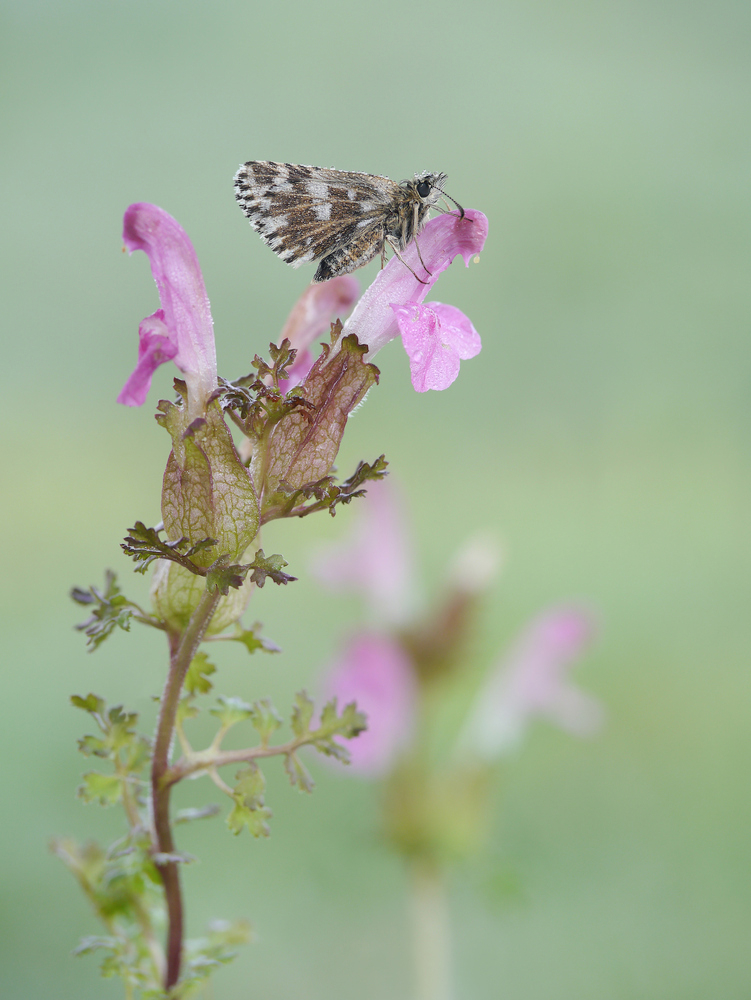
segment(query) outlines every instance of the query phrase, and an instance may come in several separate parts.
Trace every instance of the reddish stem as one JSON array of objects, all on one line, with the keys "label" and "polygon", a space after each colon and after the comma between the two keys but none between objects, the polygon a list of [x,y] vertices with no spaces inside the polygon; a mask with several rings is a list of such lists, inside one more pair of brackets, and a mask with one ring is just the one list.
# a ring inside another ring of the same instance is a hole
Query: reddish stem
[{"label": "reddish stem", "polygon": [[[170,820],[170,798],[171,784],[164,780],[169,768],[171,748],[174,736],[176,716],[183,683],[189,666],[216,609],[220,594],[218,590],[213,593],[205,592],[183,634],[169,633],[170,649],[170,668],[161,700],[152,761],[152,802],[155,854],[174,854],[175,849]],[[156,865],[162,880],[168,917],[165,987],[167,992],[179,981],[184,928],[182,895],[178,865],[175,861],[156,861]]]}]

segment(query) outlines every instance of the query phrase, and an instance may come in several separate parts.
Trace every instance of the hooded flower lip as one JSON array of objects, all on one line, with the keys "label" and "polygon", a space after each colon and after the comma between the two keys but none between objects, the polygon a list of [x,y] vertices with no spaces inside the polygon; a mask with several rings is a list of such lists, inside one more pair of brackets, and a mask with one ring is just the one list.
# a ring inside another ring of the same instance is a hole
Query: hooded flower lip
[{"label": "hooded flower lip", "polygon": [[186,233],[171,215],[157,206],[149,203],[135,203],[127,209],[124,216],[123,240],[128,251],[142,250],[147,254],[160,297],[161,308],[143,320],[139,327],[139,362],[118,397],[118,402],[131,406],[142,405],[146,398],[153,373],[160,364],[172,359],[183,374],[188,387],[190,412],[194,417],[200,414],[208,398],[217,386],[216,356],[210,307],[196,253]]},{"label": "hooded flower lip", "polygon": [[[454,213],[446,213],[429,221],[419,236],[419,254],[416,240],[412,241],[401,254],[402,260],[395,256],[379,274],[360,300],[344,327],[344,334],[356,333],[359,341],[368,345],[367,359],[371,360],[382,347],[400,333],[395,307],[421,304],[441,273],[448,268],[454,257],[461,255],[468,267],[471,258],[483,249],[488,234],[488,221],[484,214],[468,208],[462,218]],[[461,328],[466,336],[470,327],[473,331],[479,351],[479,338],[466,317],[453,307],[441,307],[454,310],[452,318],[454,324],[461,315],[463,322]],[[434,302],[431,307],[435,311],[439,304]]]},{"label": "hooded flower lip", "polygon": [[511,650],[491,672],[477,695],[456,746],[460,755],[492,760],[517,748],[531,719],[536,716],[548,718],[569,733],[581,736],[591,735],[602,722],[602,709],[598,701],[569,682],[568,672],[590,643],[594,630],[590,614],[574,607],[558,607],[544,613],[531,622]]},{"label": "hooded flower lip", "polygon": [[139,325],[139,341],[138,362],[134,370],[117,398],[119,403],[129,406],[140,406],[145,402],[153,373],[162,364],[174,358],[178,351],[178,347],[171,337],[164,320],[164,311],[160,309],[143,319]]},{"label": "hooded flower lip", "polygon": [[475,357],[481,350],[480,337],[468,318],[457,307],[435,302],[428,304],[391,304],[405,349],[410,359],[412,384],[416,391],[443,390],[453,383],[459,374],[460,361]]}]

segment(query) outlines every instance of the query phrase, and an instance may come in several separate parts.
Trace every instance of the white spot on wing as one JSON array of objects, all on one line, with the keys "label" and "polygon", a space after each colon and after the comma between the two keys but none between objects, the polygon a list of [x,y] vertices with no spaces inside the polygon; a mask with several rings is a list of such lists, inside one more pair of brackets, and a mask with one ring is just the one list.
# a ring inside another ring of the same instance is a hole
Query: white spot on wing
[{"label": "white spot on wing", "polygon": [[319,221],[326,221],[330,219],[331,213],[331,206],[330,202],[323,201],[323,202],[314,203],[312,207],[316,217]]},{"label": "white spot on wing", "polygon": [[272,233],[288,225],[288,220],[287,215],[280,215],[282,216],[270,217],[266,217],[263,219],[265,232]]},{"label": "white spot on wing", "polygon": [[328,187],[325,182],[311,179],[306,182],[306,191],[313,197],[320,200],[325,200],[328,194]]}]

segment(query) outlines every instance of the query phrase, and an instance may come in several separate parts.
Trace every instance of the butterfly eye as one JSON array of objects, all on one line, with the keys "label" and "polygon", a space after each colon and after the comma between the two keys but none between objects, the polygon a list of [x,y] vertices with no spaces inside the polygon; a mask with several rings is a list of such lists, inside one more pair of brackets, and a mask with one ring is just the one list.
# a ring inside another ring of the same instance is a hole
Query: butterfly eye
[{"label": "butterfly eye", "polygon": [[430,183],[424,180],[417,184],[417,192],[420,198],[424,199],[429,195],[432,187]]}]

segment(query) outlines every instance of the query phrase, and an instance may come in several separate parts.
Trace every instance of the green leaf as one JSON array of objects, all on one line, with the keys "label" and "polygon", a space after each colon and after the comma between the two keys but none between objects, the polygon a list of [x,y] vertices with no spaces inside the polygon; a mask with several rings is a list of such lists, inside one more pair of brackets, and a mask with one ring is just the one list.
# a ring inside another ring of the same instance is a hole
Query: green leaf
[{"label": "green leaf", "polygon": [[224,411],[230,410],[235,412],[241,420],[245,420],[254,402],[253,389],[242,383],[253,383],[257,381],[256,376],[250,375],[231,383],[221,377],[217,378],[222,391],[221,398],[221,404]]},{"label": "green leaf", "polygon": [[349,751],[343,746],[334,740],[335,735],[351,740],[367,728],[367,720],[365,715],[357,710],[355,702],[347,704],[340,714],[337,713],[337,700],[333,699],[325,705],[321,715],[321,724],[318,729],[312,732],[309,744],[322,754],[333,757],[344,763],[349,763],[350,759]]},{"label": "green leaf", "polygon": [[78,740],[78,747],[81,753],[87,756],[95,755],[99,757],[106,758],[110,756],[110,750],[107,744],[102,739],[89,735],[87,735]]},{"label": "green leaf", "polygon": [[111,936],[101,936],[91,935],[82,938],[78,946],[71,952],[75,956],[89,954],[98,949],[113,949],[117,947],[117,939]]},{"label": "green leaf", "polygon": [[254,727],[260,735],[262,744],[265,747],[273,733],[282,725],[282,720],[270,700],[267,698],[255,702],[252,707],[252,714],[251,719]]},{"label": "green leaf", "polygon": [[253,717],[254,710],[252,706],[238,697],[230,696],[219,696],[217,699],[218,707],[212,707],[209,712],[220,719],[223,728],[227,729],[241,721]]},{"label": "green leaf", "polygon": [[84,632],[87,636],[87,644],[92,652],[118,627],[125,631],[130,631],[130,621],[133,616],[135,605],[122,595],[116,581],[116,575],[108,569],[105,574],[105,585],[102,590],[92,586],[87,591],[80,588],[73,588],[70,595],[76,603],[93,608],[92,613],[89,619],[75,626],[76,630]]},{"label": "green leaf", "polygon": [[342,491],[345,493],[350,493],[358,488],[368,481],[378,481],[384,478],[387,474],[386,469],[388,464],[383,454],[371,464],[366,463],[361,461],[352,475],[342,483]]},{"label": "green leaf", "polygon": [[131,775],[137,775],[151,762],[151,744],[147,739],[141,736],[137,736],[128,747],[124,760],[124,766],[127,773]]},{"label": "green leaf", "polygon": [[266,557],[262,548],[256,552],[253,560],[249,565],[253,570],[251,578],[259,587],[263,587],[267,577],[279,585],[285,585],[298,579],[282,572],[282,568],[288,565],[281,555],[277,554]]},{"label": "green leaf", "polygon": [[202,808],[190,807],[180,810],[175,814],[174,823],[181,824],[200,819],[213,817],[220,812],[220,807],[216,804],[210,804]]},{"label": "green leaf", "polygon": [[263,523],[277,518],[293,516],[304,517],[321,510],[328,510],[331,515],[335,516],[338,505],[350,503],[353,499],[365,496],[367,491],[361,488],[366,481],[382,479],[387,474],[385,470],[388,463],[382,454],[372,465],[361,461],[353,474],[339,486],[332,475],[318,480],[306,483],[295,489],[284,480],[280,481],[274,491],[266,491],[264,503]]},{"label": "green leaf", "polygon": [[272,362],[272,368],[271,375],[275,385],[278,387],[279,382],[289,378],[287,369],[293,364],[297,355],[297,350],[291,347],[291,343],[289,339],[285,338],[279,346],[273,343],[269,343],[269,352]]},{"label": "green leaf", "polygon": [[279,382],[288,378],[287,368],[295,361],[297,351],[291,347],[289,339],[285,338],[280,345],[269,343],[269,355],[272,363],[270,365],[257,354],[251,363],[257,372],[255,380],[263,385],[265,378],[270,378],[277,389]]},{"label": "green leaf", "polygon": [[356,736],[367,728],[367,720],[365,714],[358,711],[354,701],[347,704],[339,714],[337,710],[337,699],[333,697],[324,707],[321,714],[320,726],[314,735],[323,736],[337,734],[349,739]]},{"label": "green leaf", "polygon": [[208,693],[212,688],[212,683],[208,678],[215,673],[217,668],[210,662],[206,653],[198,652],[192,660],[185,677],[184,688],[185,692],[191,696]]},{"label": "green leaf", "polygon": [[152,855],[153,862],[158,866],[162,866],[173,863],[178,864],[186,864],[196,862],[195,856],[182,852],[174,852],[157,852]]},{"label": "green leaf", "polygon": [[[149,759],[150,743],[136,732],[135,727],[138,718],[137,713],[126,713],[120,705],[107,709],[104,700],[91,693],[85,698],[75,695],[71,699],[72,704],[88,712],[92,715],[103,734],[103,738],[86,735],[78,741],[79,750],[86,756],[93,755],[104,759],[117,760],[119,769],[130,775],[137,775],[146,765]],[[81,795],[87,796],[85,787]]]},{"label": "green leaf", "polygon": [[143,574],[151,563],[159,558],[175,562],[196,575],[206,575],[206,570],[192,560],[192,557],[218,544],[214,538],[205,537],[191,545],[188,538],[182,536],[174,541],[165,541],[160,538],[160,529],[148,528],[142,522],[137,521],[121,544],[121,548],[137,563],[136,570]]},{"label": "green leaf", "polygon": [[246,827],[254,837],[269,836],[270,830],[267,821],[274,815],[265,805],[265,778],[255,763],[251,762],[249,766],[236,774],[237,782],[232,794],[234,806],[227,818],[228,828],[237,835]]},{"label": "green leaf", "polygon": [[70,699],[73,706],[78,707],[86,711],[95,716],[103,716],[106,706],[105,700],[91,693],[84,698],[77,695],[72,695]]},{"label": "green leaf", "polygon": [[287,773],[293,786],[297,787],[302,791],[309,793],[313,790],[315,783],[312,777],[300,760],[296,753],[292,752],[285,756],[284,766]]},{"label": "green leaf", "polygon": [[238,624],[236,627],[235,634],[228,637],[233,641],[239,642],[245,645],[250,655],[259,649],[265,652],[272,653],[276,653],[281,652],[281,648],[271,641],[258,634],[262,626],[256,622],[250,630],[245,630]]},{"label": "green leaf", "polygon": [[295,694],[295,706],[293,709],[291,720],[291,726],[294,733],[297,737],[302,737],[308,734],[310,725],[314,710],[314,704],[308,695],[304,690]]},{"label": "green leaf", "polygon": [[178,705],[177,715],[177,719],[180,724],[197,717],[200,713],[199,708],[191,702],[190,697],[186,695],[180,701]]},{"label": "green leaf", "polygon": [[51,849],[64,862],[76,879],[110,934],[84,937],[75,954],[89,954],[95,951],[103,952],[101,968],[102,976],[122,978],[129,996],[143,996],[150,991],[158,997],[161,984],[154,979],[153,955],[142,932],[144,914],[159,914],[162,903],[162,884],[149,853],[150,843],[148,835],[143,831],[115,842],[108,851],[93,843],[80,844],[68,839],[52,841]]},{"label": "green leaf", "polygon": [[122,794],[122,781],[117,775],[104,775],[98,772],[89,772],[83,775],[83,784],[77,789],[77,795],[85,801],[90,802],[98,801],[102,806],[111,806],[120,801]]},{"label": "green leaf", "polygon": [[191,986],[205,980],[218,967],[232,960],[237,954],[239,945],[247,944],[252,938],[252,928],[246,921],[226,922],[216,921],[210,928],[206,937],[186,942],[184,970],[181,976],[181,985]]},{"label": "green leaf", "polygon": [[243,584],[251,565],[227,564],[227,557],[221,557],[206,570],[206,587],[211,594],[217,590],[226,597],[230,589],[239,589]]},{"label": "green leaf", "polygon": [[114,706],[109,710],[108,719],[109,724],[108,729],[109,741],[113,750],[118,750],[130,745],[136,736],[134,728],[138,718],[137,713],[124,713],[122,706]]}]

